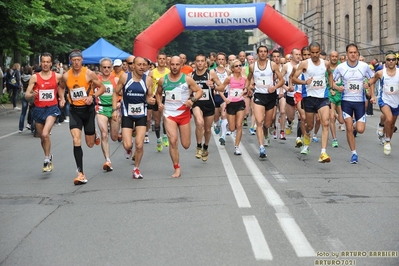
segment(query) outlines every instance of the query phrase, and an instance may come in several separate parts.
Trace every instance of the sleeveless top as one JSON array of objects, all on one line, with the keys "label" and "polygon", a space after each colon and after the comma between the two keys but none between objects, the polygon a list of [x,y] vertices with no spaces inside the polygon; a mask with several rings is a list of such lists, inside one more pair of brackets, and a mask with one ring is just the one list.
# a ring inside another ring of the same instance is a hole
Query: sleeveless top
[{"label": "sleeveless top", "polygon": [[[284,80],[285,80],[287,84],[287,81],[289,85],[289,82],[290,76],[293,70],[293,67],[291,63],[287,63],[287,71],[285,77],[284,75]],[[287,96],[292,97],[294,97],[295,91],[295,89],[293,92],[287,91]],[[297,68],[299,64],[297,64],[296,66]]]},{"label": "sleeveless top", "polygon": [[[269,86],[273,86],[274,82],[273,77],[273,72],[271,68],[271,62],[269,59],[264,70],[260,69],[258,65],[258,61],[257,60],[254,64],[254,72],[253,76],[255,84],[255,93],[265,94],[269,94],[268,90]],[[277,92],[273,92],[274,95]]]},{"label": "sleeveless top", "polygon": [[146,75],[143,75],[141,80],[137,82],[133,80],[132,72],[128,72],[127,79],[122,89],[122,97],[121,106],[122,116],[126,117],[137,118],[141,118],[147,116],[147,109],[146,96],[147,92],[146,81]]},{"label": "sleeveless top", "polygon": [[302,93],[303,97],[327,98],[328,98],[328,90],[326,78],[326,71],[327,71],[324,60],[319,58],[320,64],[315,66],[313,62],[310,57],[308,60],[307,58],[308,67],[304,75],[305,80],[308,80],[309,78],[313,78],[312,82],[308,85],[304,85]]},{"label": "sleeveless top", "polygon": [[186,74],[182,73],[178,81],[174,82],[169,79],[169,75],[165,75],[164,80],[162,86],[165,94],[164,115],[167,117],[171,116],[174,117],[178,116],[185,112],[190,110],[190,108],[183,104],[190,98],[190,90],[188,85],[186,82]]},{"label": "sleeveless top", "polygon": [[[193,104],[193,107],[198,106],[215,106],[213,92],[211,88],[209,88],[206,82],[210,79],[210,75],[209,70],[206,70],[204,74],[200,75],[199,76],[195,70],[192,74],[192,77],[199,87],[203,90],[203,94],[201,98]],[[195,92],[194,95],[195,97]]]},{"label": "sleeveless top", "polygon": [[244,100],[243,93],[243,91],[245,87],[245,79],[244,77],[240,77],[242,78],[238,80],[232,75],[231,76],[230,83],[229,85],[228,94],[227,98],[232,102],[238,102]]},{"label": "sleeveless top", "polygon": [[155,94],[158,87],[158,82],[160,79],[161,78],[170,73],[170,71],[169,69],[165,67],[165,69],[163,73],[160,73],[158,69],[158,68],[153,69],[152,79],[153,81],[153,93]]},{"label": "sleeveless top", "polygon": [[110,76],[109,80],[105,81],[103,81],[103,77],[100,75],[98,75],[99,80],[103,83],[106,89],[104,93],[97,98],[97,103],[95,103],[99,106],[109,107],[111,106],[112,108],[112,99],[114,90],[116,86],[115,78],[114,76]]},{"label": "sleeveless top", "polygon": [[42,107],[53,106],[58,104],[58,96],[57,98],[58,85],[56,77],[56,73],[52,72],[51,71],[51,76],[48,80],[43,79],[39,73],[36,73],[37,80],[35,85],[33,89],[34,90],[38,92],[34,99],[34,105],[37,107]]},{"label": "sleeveless top", "polygon": [[399,104],[399,72],[397,68],[395,74],[393,77],[388,75],[385,67],[383,70],[383,76],[380,82],[380,97],[383,101],[383,102],[387,104],[391,107],[394,108],[398,108]]},{"label": "sleeveless top", "polygon": [[87,69],[86,67],[82,67],[80,74],[76,77],[74,75],[72,71],[73,69],[68,70],[68,79],[66,83],[67,87],[68,87],[69,91],[68,99],[71,105],[76,106],[86,106],[85,102],[83,98],[89,96],[93,94],[93,92],[91,89],[91,82],[86,81],[86,73]]}]

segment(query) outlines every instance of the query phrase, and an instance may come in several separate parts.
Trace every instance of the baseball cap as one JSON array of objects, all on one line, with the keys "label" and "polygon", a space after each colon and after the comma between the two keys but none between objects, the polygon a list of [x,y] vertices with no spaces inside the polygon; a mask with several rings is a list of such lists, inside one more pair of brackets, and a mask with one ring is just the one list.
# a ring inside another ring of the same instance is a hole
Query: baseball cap
[{"label": "baseball cap", "polygon": [[121,66],[122,65],[122,61],[120,59],[116,59],[113,64],[113,66]]}]

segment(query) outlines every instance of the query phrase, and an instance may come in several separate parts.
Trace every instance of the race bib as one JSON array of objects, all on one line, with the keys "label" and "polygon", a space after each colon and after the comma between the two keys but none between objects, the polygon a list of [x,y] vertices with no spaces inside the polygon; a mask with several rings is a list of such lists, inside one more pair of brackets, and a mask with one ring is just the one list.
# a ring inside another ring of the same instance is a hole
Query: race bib
[{"label": "race bib", "polygon": [[113,92],[113,85],[111,84],[104,84],[104,85],[106,89],[104,93],[101,95],[106,96],[112,96]]},{"label": "race bib", "polygon": [[395,94],[399,93],[399,84],[384,84],[384,93],[389,94]]},{"label": "race bib", "polygon": [[39,90],[39,101],[51,101],[55,98],[54,91],[55,90]]},{"label": "race bib", "polygon": [[[202,97],[198,100],[208,100],[210,99],[209,95],[210,91],[209,89],[201,89],[203,90],[203,94]],[[195,93],[194,94],[195,96]]]},{"label": "race bib", "polygon": [[309,89],[315,89],[313,90],[321,89],[325,89],[326,85],[326,81],[324,76],[319,76],[321,77],[313,77],[313,79],[310,85],[309,84]]},{"label": "race bib", "polygon": [[264,77],[259,77],[256,81],[256,86],[260,88],[266,88],[272,85],[272,80],[270,76],[262,76]]},{"label": "race bib", "polygon": [[139,103],[137,104],[129,104],[128,107],[128,115],[135,116],[144,115],[144,103]]},{"label": "race bib", "polygon": [[241,97],[243,93],[243,90],[241,89],[234,89],[232,90],[230,95],[235,98]]},{"label": "race bib", "polygon": [[347,84],[346,89],[350,91],[348,92],[355,93],[359,93],[363,88],[363,84],[362,82],[350,81]]},{"label": "race bib", "polygon": [[165,101],[174,102],[181,102],[181,92],[167,91],[165,91]]},{"label": "race bib", "polygon": [[86,91],[84,87],[79,87],[81,88],[74,88],[70,91],[70,95],[73,102],[74,101],[81,100],[82,98],[87,97],[87,95]]}]

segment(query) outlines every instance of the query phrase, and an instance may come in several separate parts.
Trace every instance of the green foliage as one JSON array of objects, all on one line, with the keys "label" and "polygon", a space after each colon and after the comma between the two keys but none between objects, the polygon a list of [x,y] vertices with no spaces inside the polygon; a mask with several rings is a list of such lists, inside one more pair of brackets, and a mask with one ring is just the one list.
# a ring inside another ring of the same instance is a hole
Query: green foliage
[{"label": "green foliage", "polygon": [[7,93],[3,93],[5,94],[0,95],[0,104],[10,103],[9,94]]},{"label": "green foliage", "polygon": [[[23,55],[29,55],[38,54],[45,51],[51,52],[56,58],[65,55],[73,48],[85,49],[101,37],[106,39],[123,50],[132,53],[132,46],[135,38],[168,10],[172,6],[176,4],[232,4],[249,2],[244,0],[153,0],[149,1],[137,0],[70,0],[66,1],[48,0],[0,0],[0,16],[2,20],[2,35],[0,45],[0,51],[18,51]],[[186,53],[190,59],[199,51],[206,53],[213,51],[223,51],[227,53],[235,53],[246,48],[248,35],[242,30],[232,31],[185,31],[163,49],[168,54]]]}]

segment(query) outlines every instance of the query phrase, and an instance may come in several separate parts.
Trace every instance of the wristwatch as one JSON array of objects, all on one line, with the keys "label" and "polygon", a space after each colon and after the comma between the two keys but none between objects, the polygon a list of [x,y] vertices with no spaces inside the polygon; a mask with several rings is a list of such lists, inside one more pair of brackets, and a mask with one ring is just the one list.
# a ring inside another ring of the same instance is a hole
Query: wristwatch
[{"label": "wristwatch", "polygon": [[190,99],[193,103],[197,101],[196,97],[191,97],[191,99]]}]

